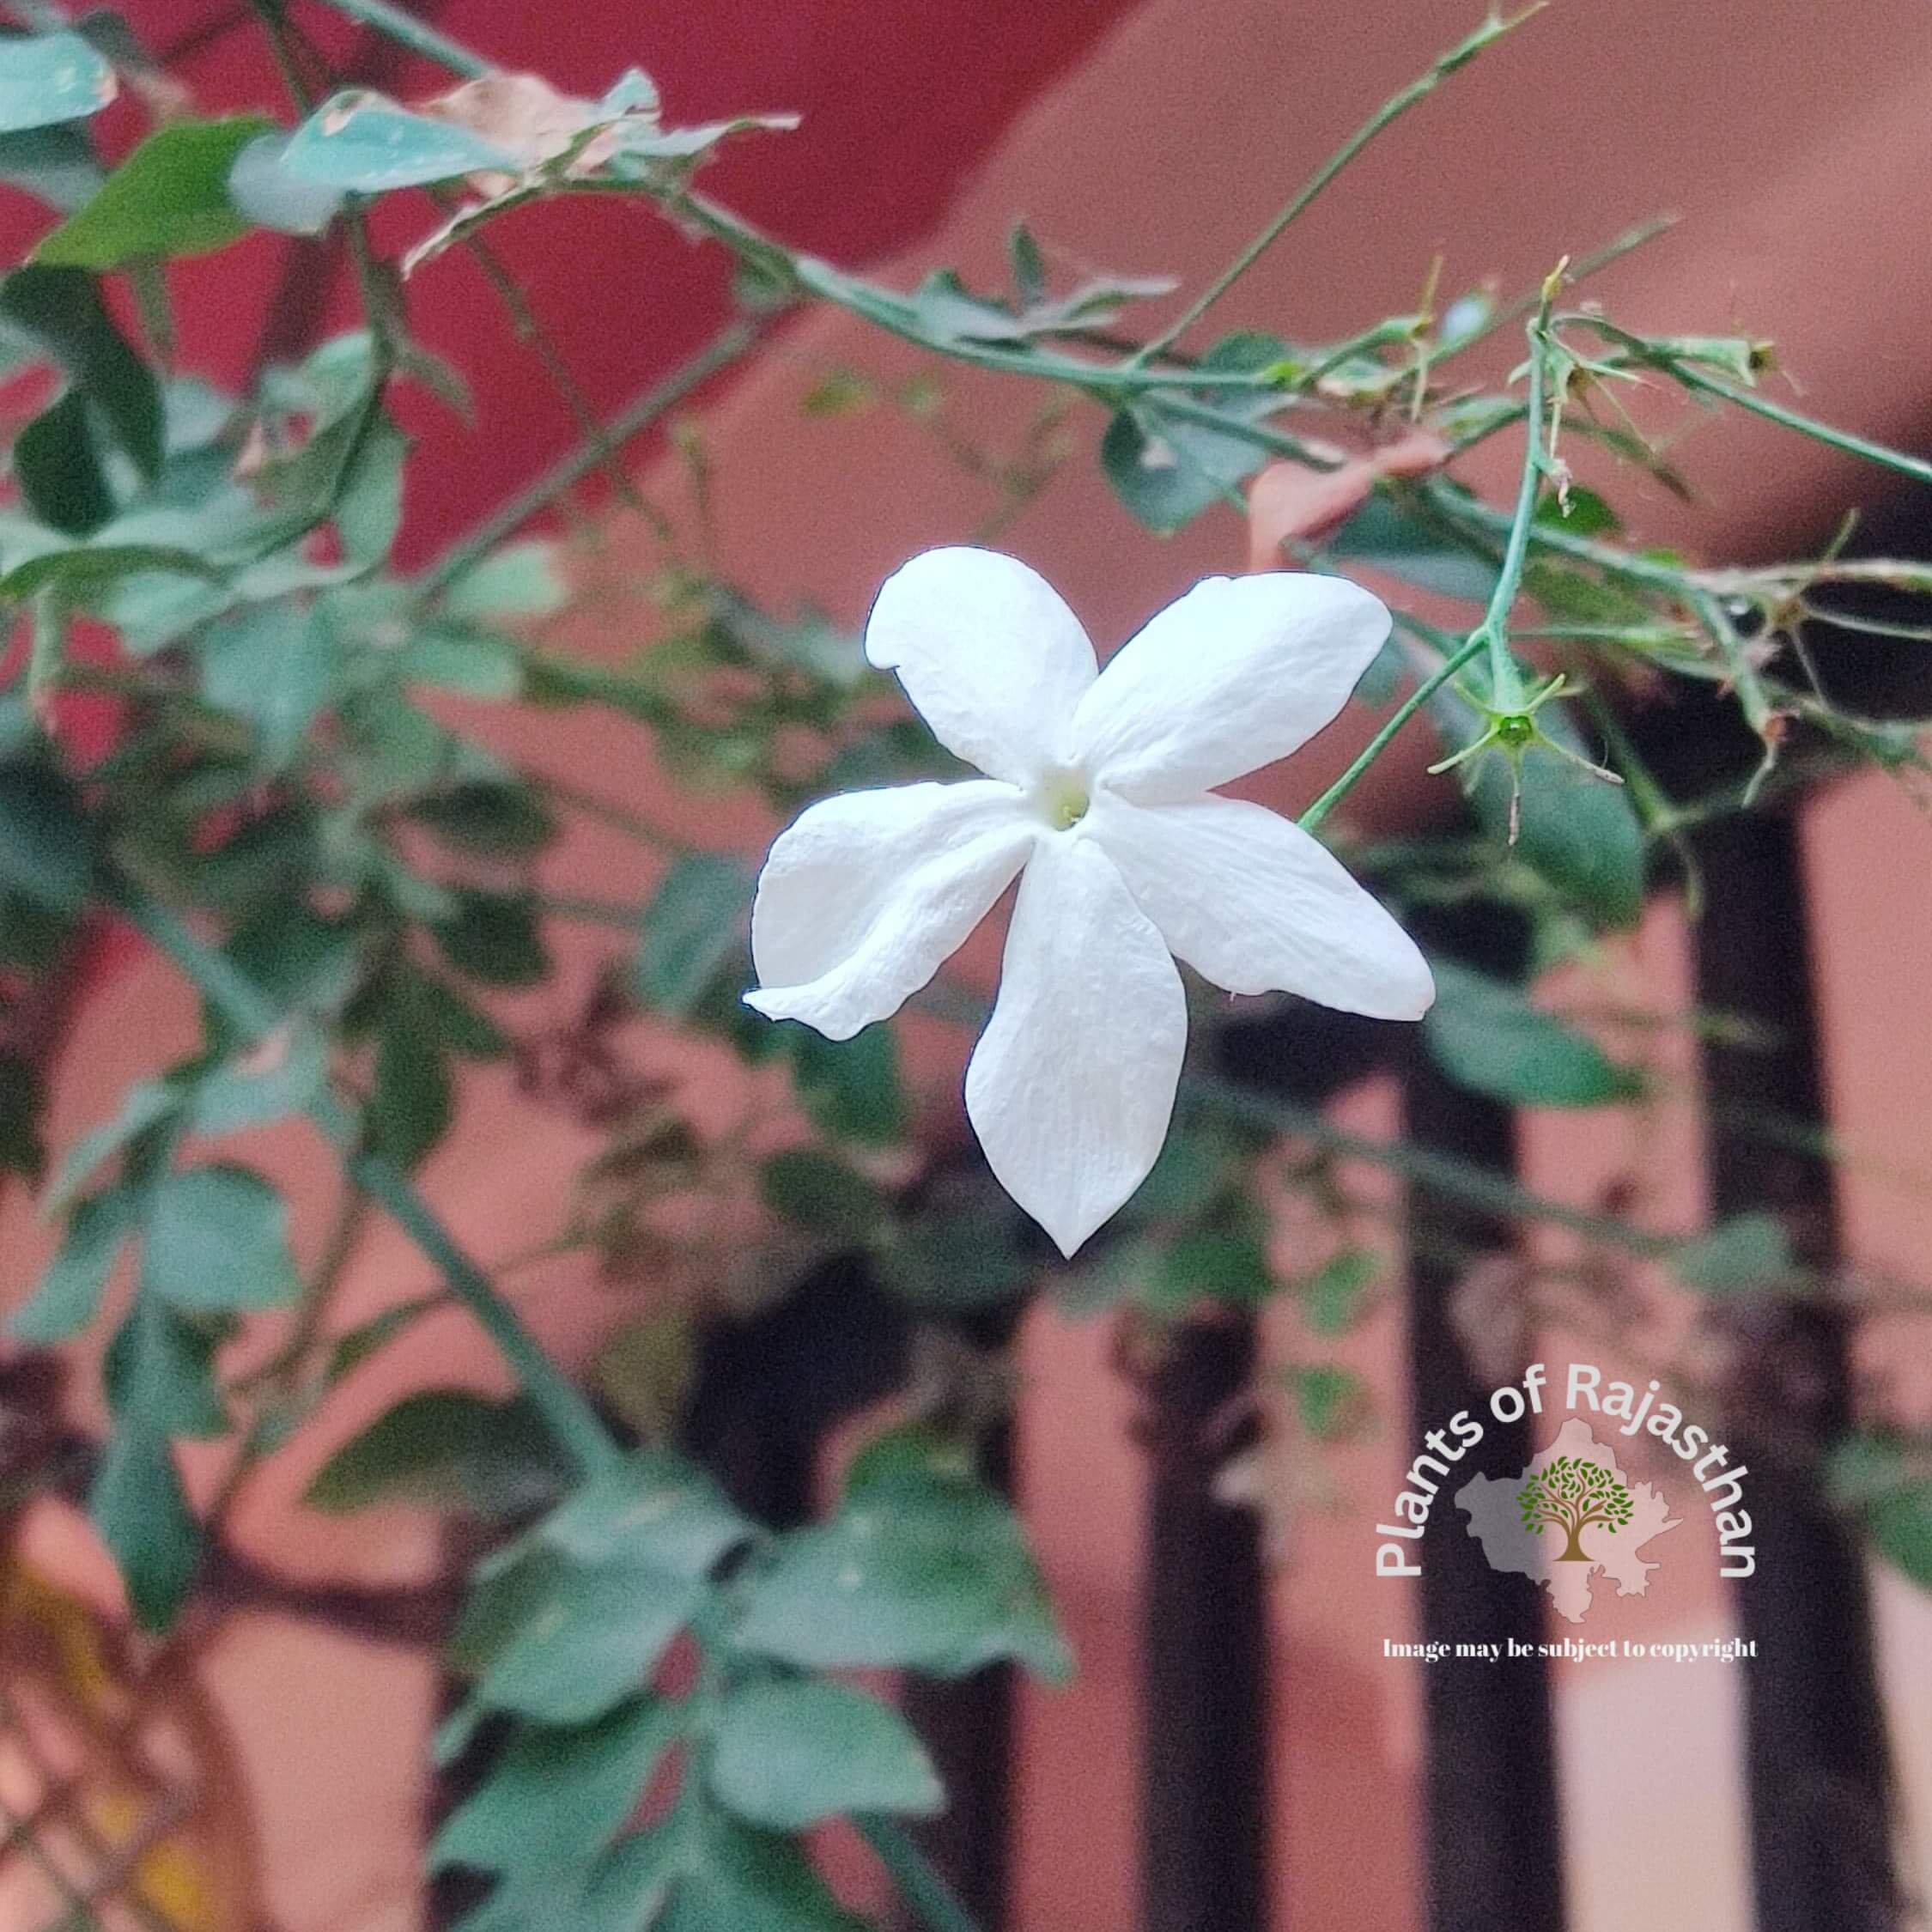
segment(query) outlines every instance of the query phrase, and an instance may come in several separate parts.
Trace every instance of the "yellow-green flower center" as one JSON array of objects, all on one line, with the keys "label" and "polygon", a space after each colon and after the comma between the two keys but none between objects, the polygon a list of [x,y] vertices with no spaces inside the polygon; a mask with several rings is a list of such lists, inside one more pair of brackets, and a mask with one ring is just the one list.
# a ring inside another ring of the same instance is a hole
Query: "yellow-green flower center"
[{"label": "yellow-green flower center", "polygon": [[1090,791],[1085,775],[1074,769],[1056,769],[1044,773],[1036,787],[1035,798],[1038,811],[1056,830],[1067,830],[1082,819],[1090,806]]}]

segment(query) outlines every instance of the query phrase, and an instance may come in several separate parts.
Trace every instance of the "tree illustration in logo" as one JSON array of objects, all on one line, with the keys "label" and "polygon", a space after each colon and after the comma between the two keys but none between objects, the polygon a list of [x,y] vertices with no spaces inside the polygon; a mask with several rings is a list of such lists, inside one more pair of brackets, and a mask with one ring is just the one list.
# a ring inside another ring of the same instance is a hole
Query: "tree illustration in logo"
[{"label": "tree illustration in logo", "polygon": [[1565,1455],[1554,1459],[1540,1471],[1530,1473],[1517,1493],[1523,1525],[1540,1533],[1546,1524],[1564,1531],[1567,1540],[1557,1561],[1590,1561],[1579,1540],[1583,1528],[1594,1523],[1607,1525],[1611,1534],[1630,1522],[1633,1508],[1630,1491],[1612,1470],[1588,1458]]}]

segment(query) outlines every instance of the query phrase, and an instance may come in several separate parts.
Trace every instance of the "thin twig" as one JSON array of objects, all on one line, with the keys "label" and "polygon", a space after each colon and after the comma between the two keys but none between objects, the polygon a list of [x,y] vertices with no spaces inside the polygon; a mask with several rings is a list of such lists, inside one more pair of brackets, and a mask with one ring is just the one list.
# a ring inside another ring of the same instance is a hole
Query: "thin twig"
[{"label": "thin twig", "polygon": [[1377,1163],[1433,1193],[1511,1218],[1546,1223],[1645,1260],[1668,1260],[1684,1245],[1677,1238],[1639,1229],[1628,1223],[1537,1194],[1502,1176],[1429,1149],[1357,1134],[1335,1126],[1319,1109],[1255,1091],[1217,1076],[1194,1073],[1183,1078],[1182,1094],[1199,1103],[1274,1129],[1312,1139],[1334,1154]]},{"label": "thin twig", "polygon": [[621,459],[621,451],[581,387],[551,335],[538,319],[530,301],[487,240],[478,234],[464,234],[461,242],[503,307],[516,337],[531,349],[571,415],[586,449],[610,479],[613,490],[629,509],[647,515],[652,513]]},{"label": "thin twig", "polygon": [[1312,834],[1413,715],[1440,689],[1485,648],[1486,640],[1479,632],[1472,634],[1455,653],[1446,659],[1405,699],[1338,779],[1302,813],[1297,823]]},{"label": "thin twig", "polygon": [[[425,595],[438,595],[520,528],[595,470],[603,459],[601,448],[587,442],[557,460],[456,543],[418,580]],[[604,427],[601,442],[617,451],[659,419],[709,378],[744,355],[758,338],[763,322],[741,319],[731,322],[690,358],[620,409]]]},{"label": "thin twig", "polygon": [[462,78],[480,78],[495,70],[493,64],[387,0],[321,0],[321,3],[384,34]]},{"label": "thin twig", "polygon": [[1539,0],[1522,12],[1506,18],[1492,15],[1472,33],[1438,57],[1426,70],[1384,101],[1315,171],[1303,185],[1177,318],[1140,349],[1133,360],[1137,365],[1171,345],[1240,279],[1346,167],[1390,124],[1433,91],[1452,73],[1473,58],[1489,46],[1540,11],[1546,0]]}]

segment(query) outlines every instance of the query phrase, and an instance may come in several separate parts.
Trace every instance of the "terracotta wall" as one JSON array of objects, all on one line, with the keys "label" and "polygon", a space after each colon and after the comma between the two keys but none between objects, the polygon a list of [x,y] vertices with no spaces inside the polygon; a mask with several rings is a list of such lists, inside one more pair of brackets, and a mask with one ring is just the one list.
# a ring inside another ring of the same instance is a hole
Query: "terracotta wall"
[{"label": "terracotta wall", "polygon": [[[1316,337],[1408,303],[1439,249],[1450,287],[1497,275],[1512,287],[1663,206],[1684,211],[1678,232],[1606,277],[1604,293],[1640,325],[1741,328],[1779,337],[1810,408],[1875,434],[1909,437],[1932,416],[1922,331],[1932,279],[1920,214],[1932,185],[1932,17],[1914,0],[1875,0],[1822,18],[1808,0],[1617,0],[1555,9],[1391,134],[1227,303],[1227,318]],[[884,269],[896,278],[940,261],[990,277],[1007,217],[1023,213],[1067,261],[1200,278],[1368,107],[1472,22],[1467,0],[1347,6],[1340,0],[1148,0],[1031,103],[930,237]],[[1369,1525],[1407,1461],[1396,1317],[1387,1314],[1346,1346],[1381,1394],[1387,1426],[1327,1465],[1334,1504],[1296,1511],[1274,1592],[1279,1895],[1295,1932],[1398,1932],[1414,1923],[1419,1686],[1380,1646],[1410,1629],[1409,1587],[1371,1579]],[[1133,1923],[1141,1473],[1102,1329],[1040,1312],[1025,1334],[1022,1478],[1030,1516],[1084,1668],[1076,1690],[1025,1698],[1019,1839],[1022,1932],[1111,1932]],[[243,1619],[215,1642],[206,1674],[252,1771],[273,1902],[287,1932],[398,1932],[416,1922],[412,1873],[430,1664]],[[829,318],[789,330],[706,418],[724,568],[779,605],[809,598],[856,620],[879,576],[915,547],[969,532],[989,506],[911,421],[884,412],[805,417],[799,398],[829,364],[908,374],[916,358]],[[1893,790],[1874,779],[1846,785],[1807,813],[1834,1121],[1871,1164],[1847,1171],[1848,1234],[1857,1255],[1921,1273],[1932,1221],[1923,1162],[1932,1069],[1920,963],[1932,950],[1924,873],[1932,829]],[[1558,1708],[1577,1932],[1742,1932],[1747,1923],[1736,1773],[1737,1680],[1722,1670],[1639,1665],[1560,1677]],[[322,1523],[293,1502],[319,1455],[416,1381],[501,1382],[487,1349],[456,1317],[437,1318],[355,1378],[253,1490],[240,1532],[252,1551],[301,1576],[395,1581],[426,1573],[431,1531],[402,1513]],[[1854,490],[1876,483],[1758,424],[1699,426],[1677,451],[1704,494],[1690,512],[1641,489],[1625,492],[1645,537],[1748,556],[1816,540]],[[1244,534],[1227,513],[1161,544],[1127,522],[1084,459],[1003,540],[1047,571],[1109,642],[1202,571],[1239,566]],[[488,1073],[471,1082],[461,1127],[428,1170],[428,1191],[475,1253],[501,1255],[545,1220],[586,1143]],[[1693,1226],[1702,1208],[1688,1060],[1673,1042],[1682,1097],[1656,1121],[1531,1121],[1526,1178],[1560,1197],[1587,1201],[1606,1175],[1634,1169],[1662,1226]],[[62,1069],[53,1136],[64,1145],[192,1031],[189,1001],[151,963],[88,1005]],[[573,715],[491,726],[509,747],[711,839],[750,849],[770,829],[755,810],[674,796],[627,727]],[[1880,1577],[1879,1609],[1918,1876],[1932,1884],[1932,1604]],[[572,646],[619,653],[648,640],[655,619],[635,584],[649,543],[617,519],[592,611],[563,627]],[[1607,1633],[1715,1635],[1726,1614],[1706,1562],[1679,1549],[1649,1596],[1606,1611]],[[576,1262],[519,1276],[517,1298],[552,1346],[580,1355],[622,1309]],[[1611,961],[1631,998],[1673,1006],[1688,998],[1681,919],[1667,903]],[[650,865],[615,836],[583,829],[553,860],[554,886],[621,898],[648,886]],[[420,1289],[425,1270],[399,1236],[380,1229],[359,1249],[346,1313],[364,1313]],[[1382,823],[1446,808],[1414,749],[1388,760],[1358,798]],[[293,1132],[273,1151],[313,1249],[331,1189],[314,1147]],[[17,1299],[46,1249],[46,1232],[17,1200],[0,1216],[0,1298]],[[49,1510],[33,1529],[39,1557],[112,1601],[112,1582],[75,1525]],[[1291,805],[1337,769],[1367,726],[1357,716],[1256,794]],[[947,374],[988,440],[1019,434],[1041,398]],[[1870,1373],[1932,1415],[1922,1339],[1875,1336]],[[958,1046],[920,1031],[928,1103],[950,1109]],[[1344,1110],[1365,1132],[1393,1127],[1391,1097],[1364,1090]],[[580,979],[615,942],[574,933],[564,950]],[[519,1003],[521,1018],[559,1018],[568,997],[548,991]],[[1285,1316],[1269,1339],[1283,1358],[1307,1346]]]}]

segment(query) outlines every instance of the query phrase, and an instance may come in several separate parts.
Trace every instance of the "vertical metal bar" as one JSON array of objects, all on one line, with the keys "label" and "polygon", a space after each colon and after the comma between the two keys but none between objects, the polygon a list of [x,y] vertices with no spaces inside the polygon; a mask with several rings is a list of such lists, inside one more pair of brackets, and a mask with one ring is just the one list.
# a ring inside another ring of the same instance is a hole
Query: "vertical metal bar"
[{"label": "vertical metal bar", "polygon": [[[708,1338],[703,1368],[687,1423],[687,1440],[744,1506],[772,1528],[790,1528],[812,1519],[820,1447],[831,1429],[905,1382],[911,1322],[904,1305],[890,1299],[855,1259],[845,1258],[817,1268],[784,1300],[741,1327],[720,1325]],[[952,1683],[908,1675],[902,1691],[904,1711],[931,1753],[948,1795],[947,1809],[917,1833],[923,1847],[973,1914],[980,1932],[1000,1932],[1008,1905],[1014,1689],[1011,1668],[997,1665]],[[975,1347],[998,1347],[1011,1339],[1018,1311],[999,1307],[961,1319],[960,1325]],[[982,1453],[987,1480],[1010,1494],[1012,1474],[1011,1434],[994,1430]]]},{"label": "vertical metal bar", "polygon": [[[1426,1743],[1425,1907],[1429,1932],[1561,1932],[1564,1913],[1559,1805],[1546,1665],[1533,1655],[1492,1668],[1433,1669],[1424,1674]],[[1451,1297],[1462,1270],[1437,1258],[1443,1249],[1505,1250],[1513,1238],[1507,1224],[1427,1195],[1413,1195],[1410,1332],[1413,1441],[1444,1426],[1457,1411],[1483,1412],[1492,1380],[1470,1362],[1451,1317]],[[1420,1589],[1423,1640],[1540,1643],[1544,1635],[1541,1594],[1519,1577],[1496,1571],[1451,1514],[1428,1535]],[[1417,1046],[1404,1078],[1403,1103],[1407,1139],[1507,1176],[1515,1169],[1515,1133],[1510,1110],[1449,1084]],[[1470,914],[1443,926],[1442,940],[1473,965],[1507,974],[1520,966],[1522,934],[1516,920]],[[1485,1451],[1497,1470],[1520,1470],[1535,1452],[1527,1422],[1504,1424],[1485,1413]]]},{"label": "vertical metal bar", "polygon": [[[1256,1357],[1256,1328],[1245,1311],[1226,1309],[1143,1337],[1130,1334],[1122,1362],[1144,1398],[1137,1428],[1151,1457],[1142,1716],[1142,1932],[1258,1932],[1269,1923],[1271,1809],[1269,1752],[1271,1679],[1279,1665],[1270,1649],[1261,1520],[1252,1508],[1226,1504],[1216,1492],[1224,1467],[1253,1443],[1258,1427],[1250,1392]],[[1252,1017],[1231,1018],[1218,1029],[1217,1063],[1227,1078],[1263,1091],[1313,1104],[1388,1060],[1404,1030],[1297,1003]]]},{"label": "vertical metal bar", "polygon": [[[1756,1571],[1735,1584],[1741,1634],[1758,1644],[1746,1673],[1747,1769],[1759,1925],[1763,1932],[1891,1932],[1905,1919],[1890,1846],[1892,1807],[1884,1721],[1875,1677],[1863,1563],[1853,1531],[1826,1503],[1818,1478],[1819,1458],[1851,1421],[1844,1326],[1838,1309],[1812,1303],[1754,1301],[1730,1317],[1739,1367],[1732,1388],[1732,1467],[1749,1467]],[[1706,896],[1695,944],[1699,1004],[1753,1020],[1777,1037],[1771,1051],[1710,1041],[1703,1048],[1711,1203],[1716,1215],[1777,1212],[1807,1262],[1828,1264],[1838,1245],[1830,1165],[1810,1154],[1738,1132],[1739,1117],[1758,1111],[1815,1126],[1823,1115],[1798,829],[1790,816],[1750,816],[1710,826],[1697,840]]]},{"label": "vertical metal bar", "polygon": [[1250,1437],[1252,1425],[1227,1426],[1247,1402],[1256,1346],[1252,1321],[1233,1311],[1184,1323],[1154,1341],[1139,1376],[1146,1400],[1141,1423],[1152,1467],[1145,1619],[1142,1897],[1144,1932],[1257,1932],[1267,1921],[1267,1662],[1261,1525],[1254,1510],[1224,1502],[1214,1492],[1221,1467]]},{"label": "vertical metal bar", "polygon": [[[1010,1914],[1012,1798],[1015,1735],[1015,1678],[1012,1666],[999,1663],[951,1683],[916,1676],[908,1679],[901,1696],[904,1712],[932,1755],[949,1800],[945,1812],[917,1829],[921,1846],[958,1893],[981,1932],[1003,1932]],[[1013,1480],[1012,1435],[1004,1425],[992,1432],[983,1449],[982,1473],[1001,1492],[1012,1495]]]}]

